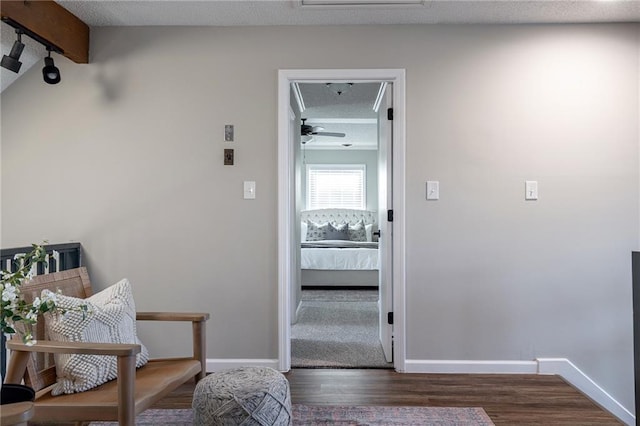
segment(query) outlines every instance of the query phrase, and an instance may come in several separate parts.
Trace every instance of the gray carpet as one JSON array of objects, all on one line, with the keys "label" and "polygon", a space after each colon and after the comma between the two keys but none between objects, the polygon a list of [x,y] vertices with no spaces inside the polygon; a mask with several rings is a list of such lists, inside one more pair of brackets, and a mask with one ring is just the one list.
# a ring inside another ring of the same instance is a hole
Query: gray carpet
[{"label": "gray carpet", "polygon": [[292,368],[392,368],[392,364],[386,362],[378,336],[378,323],[377,292],[353,290],[344,291],[328,290],[329,294],[311,293],[304,289],[302,302],[298,317],[298,322],[292,326],[291,332]]}]

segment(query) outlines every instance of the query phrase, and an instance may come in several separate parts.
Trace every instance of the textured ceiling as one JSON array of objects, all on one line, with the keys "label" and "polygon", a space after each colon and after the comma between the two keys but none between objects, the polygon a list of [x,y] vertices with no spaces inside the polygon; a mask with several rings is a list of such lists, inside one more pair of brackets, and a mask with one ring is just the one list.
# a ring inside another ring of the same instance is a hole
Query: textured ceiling
[{"label": "textured ceiling", "polygon": [[[464,1],[460,0],[436,1],[425,0],[420,5],[336,6],[304,6],[304,2],[314,3],[318,0],[201,0],[197,1],[145,0],[126,1],[90,0],[58,0],[59,3],[92,27],[107,26],[196,25],[200,26],[277,25],[333,25],[388,24],[471,23],[580,23],[603,22],[640,22],[640,0],[501,0],[497,1],[487,0]],[[20,74],[41,61],[45,51],[40,45],[25,37],[25,50],[21,58],[23,64]],[[2,54],[8,53],[15,38],[12,29],[3,23],[0,38]],[[19,76],[2,68],[0,78],[2,91]]]},{"label": "textured ceiling", "polygon": [[[324,83],[300,83],[299,87],[305,108],[301,116],[307,119],[306,124],[323,127],[324,131],[331,132],[346,133],[344,138],[321,136],[314,136],[312,141],[306,143],[305,149],[377,149],[377,114],[373,109],[380,87],[380,83],[359,83],[344,87],[344,92],[339,95]],[[348,148],[342,145],[349,144]]]}]

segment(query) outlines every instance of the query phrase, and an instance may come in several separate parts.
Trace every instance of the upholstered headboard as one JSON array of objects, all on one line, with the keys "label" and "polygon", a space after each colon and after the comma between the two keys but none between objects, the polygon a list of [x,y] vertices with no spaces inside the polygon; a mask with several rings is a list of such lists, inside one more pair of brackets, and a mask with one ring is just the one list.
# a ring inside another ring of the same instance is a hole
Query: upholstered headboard
[{"label": "upholstered headboard", "polygon": [[348,209],[318,209],[316,210],[307,210],[301,212],[301,221],[311,220],[312,221],[318,223],[332,222],[337,224],[348,223],[352,225],[363,219],[365,224],[377,224],[377,212],[364,210]]}]

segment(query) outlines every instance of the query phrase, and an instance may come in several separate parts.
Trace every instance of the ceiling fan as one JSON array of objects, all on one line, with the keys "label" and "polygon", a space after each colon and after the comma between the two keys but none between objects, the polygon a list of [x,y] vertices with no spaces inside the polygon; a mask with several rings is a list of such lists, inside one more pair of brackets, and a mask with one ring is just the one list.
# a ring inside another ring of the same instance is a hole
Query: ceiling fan
[{"label": "ceiling fan", "polygon": [[301,128],[301,135],[303,138],[303,143],[310,141],[313,136],[320,136],[341,137],[345,137],[346,135],[345,133],[329,132],[323,132],[324,128],[319,126],[313,126],[305,124],[307,119],[303,117]]}]

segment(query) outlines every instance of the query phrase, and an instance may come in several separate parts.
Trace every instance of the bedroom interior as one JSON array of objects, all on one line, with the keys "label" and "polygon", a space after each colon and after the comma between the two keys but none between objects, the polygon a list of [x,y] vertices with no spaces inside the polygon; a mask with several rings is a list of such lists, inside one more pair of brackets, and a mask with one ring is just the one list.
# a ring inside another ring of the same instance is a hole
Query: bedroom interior
[{"label": "bedroom interior", "polygon": [[292,107],[301,118],[301,132],[296,141],[300,146],[299,186],[296,190],[299,200],[300,245],[297,251],[300,261],[298,290],[301,295],[291,329],[291,343],[292,367],[392,368],[393,364],[386,360],[379,338],[379,296],[378,213],[378,110],[387,85],[381,82],[360,83],[292,83]]},{"label": "bedroom interior", "polygon": [[[281,242],[283,121],[273,113],[282,91],[273,81],[282,70],[401,69],[406,72],[405,132],[406,158],[400,169],[404,181],[396,218],[406,236],[399,247],[403,283],[404,329],[396,370],[304,369],[288,373],[297,402],[384,404],[477,403],[495,418],[523,424],[533,416],[550,424],[597,422],[592,413],[611,414],[627,425],[635,422],[630,253],[639,248],[640,1],[423,1],[407,7],[321,6],[334,0],[164,2],[2,1],[0,7],[52,4],[73,12],[91,29],[90,56],[78,61],[66,54],[51,53],[62,79],[56,86],[44,83],[41,71],[46,49],[26,38],[19,75],[2,68],[1,118],[2,248],[17,247],[46,238],[54,243],[81,242],[96,291],[127,275],[132,280],[140,309],[211,311],[214,325],[207,328],[207,371],[250,363],[284,370],[290,351],[282,343],[295,312],[283,316],[281,306],[298,307],[284,291]],[[159,331],[142,325],[140,335],[156,355],[173,356],[190,342],[174,327]],[[8,55],[16,38],[14,29],[2,23],[2,53]],[[425,200],[425,183],[440,181],[440,201]],[[539,200],[525,200],[525,181],[538,181]],[[254,200],[242,198],[245,181],[257,182]],[[436,402],[432,397],[445,389],[467,389]],[[224,141],[223,128],[235,124],[235,142]],[[235,165],[224,166],[223,150],[235,150]],[[305,123],[331,132],[330,122]],[[558,383],[549,399],[544,383]],[[298,216],[286,229],[302,227]],[[371,383],[370,392],[362,396],[363,382]],[[306,150],[306,154],[322,155],[323,150]]]}]

